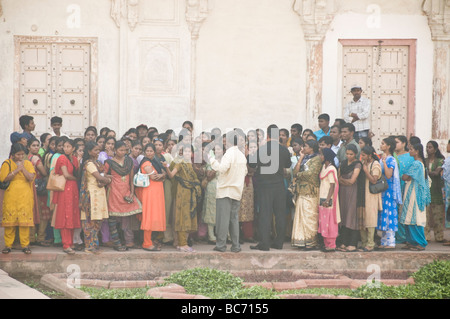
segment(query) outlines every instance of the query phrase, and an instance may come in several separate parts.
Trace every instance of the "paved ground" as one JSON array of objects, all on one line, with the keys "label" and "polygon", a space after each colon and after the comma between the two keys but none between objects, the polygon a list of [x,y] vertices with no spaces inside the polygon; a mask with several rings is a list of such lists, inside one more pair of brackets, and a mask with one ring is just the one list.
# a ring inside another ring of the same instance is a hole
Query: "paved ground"
[{"label": "paved ground", "polygon": [[[340,252],[328,253],[317,251],[304,251],[291,247],[290,243],[286,242],[282,250],[271,249],[267,252],[255,251],[250,249],[250,243],[243,243],[241,253],[230,253],[230,244],[226,253],[212,251],[214,246],[203,243],[195,243],[196,253],[180,253],[172,246],[163,246],[162,252],[148,252],[141,249],[135,249],[125,252],[118,252],[110,248],[102,247],[102,253],[98,255],[93,255],[82,252],[77,253],[74,257],[61,252],[63,248],[32,246],[32,255],[26,255],[20,250],[14,250],[8,255],[0,254],[0,299],[38,299],[47,297],[10,277],[6,272],[13,274],[17,271],[28,272],[35,272],[41,275],[46,272],[61,272],[70,265],[77,264],[85,271],[99,272],[118,271],[174,270],[177,263],[184,267],[215,266],[222,269],[277,269],[316,268],[339,269],[343,267],[351,267],[363,269],[373,262],[378,263],[385,268],[397,268],[414,269],[437,258],[450,259],[450,246],[446,246],[431,240],[426,250],[422,252],[403,251],[399,245],[394,251],[366,253],[344,253]],[[450,241],[450,229],[446,231],[445,238]]]}]

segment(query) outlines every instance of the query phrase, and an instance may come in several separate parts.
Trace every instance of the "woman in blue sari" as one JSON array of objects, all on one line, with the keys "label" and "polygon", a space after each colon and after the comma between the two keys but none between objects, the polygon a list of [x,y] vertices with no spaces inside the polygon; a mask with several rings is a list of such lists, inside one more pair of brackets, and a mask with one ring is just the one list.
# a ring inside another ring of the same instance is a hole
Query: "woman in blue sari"
[{"label": "woman in blue sari", "polygon": [[406,237],[406,244],[405,249],[420,251],[425,250],[427,243],[425,236],[424,228],[426,225],[426,207],[431,203],[431,196],[428,184],[428,178],[429,178],[424,165],[425,161],[422,144],[415,144],[411,146],[410,155],[414,157],[414,161],[402,177],[405,182],[405,189],[402,212],[401,213],[400,223],[405,225]]},{"label": "woman in blue sari", "polygon": [[382,173],[385,177],[388,183],[388,189],[382,193],[382,200],[383,210],[379,212],[378,219],[377,229],[383,232],[381,240],[381,244],[378,248],[381,250],[391,250],[395,248],[396,241],[395,240],[395,234],[398,230],[398,205],[402,204],[400,180],[398,165],[393,155],[395,148],[395,138],[389,137],[382,140],[380,148],[383,153],[380,162],[382,169]]},{"label": "woman in blue sari", "polygon": [[[399,169],[399,176],[402,177],[405,172],[409,169],[410,165],[414,162],[414,158],[409,154],[409,150],[407,146],[408,141],[406,136],[398,136],[394,138],[396,143],[395,153],[397,158]],[[399,223],[398,226],[398,230],[396,233],[396,244],[402,244],[406,242],[406,232],[403,224]],[[401,190],[403,199],[405,187],[405,180],[400,179]],[[400,212],[402,211],[402,205],[399,205],[398,210]],[[400,213],[399,217],[400,219]]]}]

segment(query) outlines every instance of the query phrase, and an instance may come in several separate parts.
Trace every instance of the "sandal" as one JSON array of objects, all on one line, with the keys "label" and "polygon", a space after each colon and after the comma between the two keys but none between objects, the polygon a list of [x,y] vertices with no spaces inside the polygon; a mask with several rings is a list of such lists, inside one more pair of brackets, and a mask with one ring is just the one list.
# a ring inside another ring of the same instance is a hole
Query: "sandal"
[{"label": "sandal", "polygon": [[74,250],[71,248],[66,248],[68,249],[63,249],[63,253],[64,252],[70,255],[74,255],[75,254],[75,250]]},{"label": "sandal", "polygon": [[[357,251],[356,247],[352,249],[349,249],[348,247],[344,250],[347,252],[357,252]],[[355,247],[353,246],[348,246],[351,247]]]},{"label": "sandal", "polygon": [[144,250],[149,251],[160,251],[161,249],[156,246],[151,246],[148,248],[143,247]]},{"label": "sandal", "polygon": [[424,247],[420,246],[414,246],[410,247],[410,250],[413,251],[424,251],[425,249]]},{"label": "sandal", "polygon": [[342,245],[342,246],[336,248],[336,250],[343,252],[346,252],[347,250],[347,248],[346,247]]},{"label": "sandal", "polygon": [[3,254],[7,254],[11,252],[11,248],[9,247],[5,247],[2,251]]},{"label": "sandal", "polygon": [[122,251],[126,251],[129,249],[125,246],[121,245],[119,246],[114,246],[113,248],[114,250],[124,252]]},{"label": "sandal", "polygon": [[192,247],[188,246],[187,248],[185,247],[178,247],[178,250],[182,252],[195,252],[195,251]]},{"label": "sandal", "polygon": [[26,247],[22,249],[22,253],[23,252],[26,254],[31,254],[31,251],[29,247]]}]

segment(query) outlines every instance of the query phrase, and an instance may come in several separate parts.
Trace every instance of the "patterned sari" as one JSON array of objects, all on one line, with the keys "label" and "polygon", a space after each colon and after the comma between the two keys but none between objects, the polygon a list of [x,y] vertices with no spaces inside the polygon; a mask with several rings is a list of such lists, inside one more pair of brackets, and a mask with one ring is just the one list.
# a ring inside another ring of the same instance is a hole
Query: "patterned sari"
[{"label": "patterned sari", "polygon": [[319,156],[313,156],[304,164],[302,164],[300,172],[296,174],[296,179],[298,187],[298,196],[295,207],[295,214],[293,223],[293,227],[291,245],[297,247],[315,247],[317,244],[318,222],[319,196],[319,175],[322,167],[322,163]]}]

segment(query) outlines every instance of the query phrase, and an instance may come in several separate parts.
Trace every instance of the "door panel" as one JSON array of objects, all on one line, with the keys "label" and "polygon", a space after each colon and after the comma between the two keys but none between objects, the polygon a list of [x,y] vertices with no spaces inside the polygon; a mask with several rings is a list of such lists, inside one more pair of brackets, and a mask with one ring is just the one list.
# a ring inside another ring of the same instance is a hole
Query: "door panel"
[{"label": "door panel", "polygon": [[59,43],[20,43],[20,73],[19,78],[20,84],[20,116],[25,114],[33,116],[36,124],[35,136],[40,136],[43,132],[51,132],[50,121],[51,117],[58,116],[63,118],[63,132],[72,137],[83,137],[84,129],[89,126],[90,112],[90,43],[73,44]]},{"label": "door panel", "polygon": [[[375,135],[372,139],[374,147],[378,151],[382,139],[391,135],[407,135],[407,124],[409,65],[409,47],[392,45],[386,46],[379,46],[370,45],[366,46],[343,46],[344,55],[343,72],[343,95],[344,99],[343,103],[344,107],[352,97],[350,90],[350,85],[357,83],[363,87],[363,96],[369,98],[372,106],[371,113],[371,130]],[[359,66],[362,68],[354,68],[354,66]]]},{"label": "door panel", "polygon": [[33,116],[36,124],[36,130],[35,135],[39,136],[47,130],[49,118],[47,114],[51,114],[51,46],[47,44],[22,44],[20,49],[21,53],[20,66],[20,105],[21,115],[26,114]]}]

